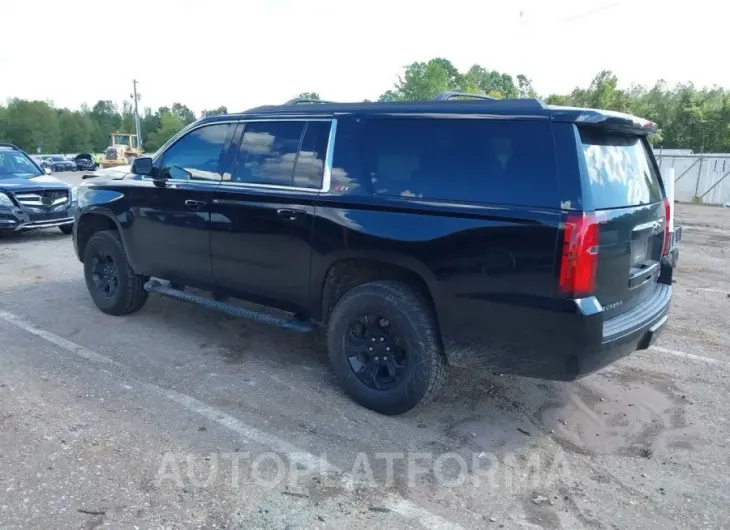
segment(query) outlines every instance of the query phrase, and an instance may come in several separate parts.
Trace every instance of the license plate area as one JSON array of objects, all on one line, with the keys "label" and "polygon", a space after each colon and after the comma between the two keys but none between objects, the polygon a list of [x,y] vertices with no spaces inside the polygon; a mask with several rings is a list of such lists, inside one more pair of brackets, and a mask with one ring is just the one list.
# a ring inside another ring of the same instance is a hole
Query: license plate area
[{"label": "license plate area", "polygon": [[54,212],[34,213],[30,213],[29,217],[31,221],[51,221],[60,219],[64,218],[68,216],[65,210]]},{"label": "license plate area", "polygon": [[642,236],[631,241],[631,265],[638,268],[650,258],[650,240],[647,234],[642,234]]}]

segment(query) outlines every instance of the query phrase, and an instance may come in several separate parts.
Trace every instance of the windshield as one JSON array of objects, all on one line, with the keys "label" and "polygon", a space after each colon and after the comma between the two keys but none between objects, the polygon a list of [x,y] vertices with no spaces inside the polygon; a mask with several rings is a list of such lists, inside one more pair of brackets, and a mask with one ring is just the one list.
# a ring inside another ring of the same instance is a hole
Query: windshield
[{"label": "windshield", "polygon": [[67,160],[63,157],[59,156],[51,156],[53,157],[49,157],[54,161],[65,161]]},{"label": "windshield", "polygon": [[30,178],[43,175],[36,165],[25,155],[19,152],[9,152],[0,152],[0,179],[15,178]]}]

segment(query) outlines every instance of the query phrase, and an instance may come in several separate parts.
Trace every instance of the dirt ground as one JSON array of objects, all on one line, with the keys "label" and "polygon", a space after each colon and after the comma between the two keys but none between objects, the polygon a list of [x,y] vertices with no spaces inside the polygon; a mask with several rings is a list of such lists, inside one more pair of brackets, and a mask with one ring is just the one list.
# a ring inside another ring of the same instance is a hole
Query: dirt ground
[{"label": "dirt ground", "polygon": [[92,306],[70,238],[55,230],[23,234],[0,240],[0,528],[372,528],[698,528],[729,528],[730,500],[730,209],[678,204],[678,219],[684,231],[669,323],[655,348],[637,353],[576,383],[558,383],[453,369],[436,403],[400,417],[383,417],[356,406],[340,391],[328,366],[326,352],[316,338],[227,318],[184,303],[152,297],[142,312],[123,318],[108,317]]}]

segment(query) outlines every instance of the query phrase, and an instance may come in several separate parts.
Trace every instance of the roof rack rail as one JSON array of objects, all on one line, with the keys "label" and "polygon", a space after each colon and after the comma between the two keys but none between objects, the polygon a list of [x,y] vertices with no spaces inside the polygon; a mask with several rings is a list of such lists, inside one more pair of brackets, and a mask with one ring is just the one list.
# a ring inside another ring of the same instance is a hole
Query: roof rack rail
[{"label": "roof rack rail", "polygon": [[316,99],[308,98],[295,98],[285,102],[284,105],[288,105],[307,104],[311,103],[322,104],[329,104],[335,102]]},{"label": "roof rack rail", "polygon": [[444,91],[437,95],[433,100],[436,101],[446,101],[451,99],[460,97],[474,99],[493,100],[497,100],[497,98],[490,96],[486,95],[482,95],[470,93],[448,91]]}]

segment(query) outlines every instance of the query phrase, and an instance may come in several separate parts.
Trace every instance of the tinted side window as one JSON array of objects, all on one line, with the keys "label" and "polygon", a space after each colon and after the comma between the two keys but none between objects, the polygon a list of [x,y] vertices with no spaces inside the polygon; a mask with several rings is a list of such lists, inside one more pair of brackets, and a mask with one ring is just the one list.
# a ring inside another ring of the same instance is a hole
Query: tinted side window
[{"label": "tinted side window", "polygon": [[247,124],[243,135],[235,168],[232,177],[233,181],[249,183],[285,186],[290,186],[301,138],[307,122],[285,121],[279,122],[253,122]]},{"label": "tinted side window", "polygon": [[228,135],[230,124],[213,124],[192,131],[173,144],[164,154],[161,169],[163,176],[175,179],[213,180],[220,180],[220,160]]},{"label": "tinted side window", "polygon": [[550,125],[547,120],[380,118],[368,120],[366,127],[366,162],[375,192],[379,194],[446,200],[534,206],[559,207],[556,164]]},{"label": "tinted side window", "polygon": [[329,133],[332,122],[314,121],[307,124],[305,132],[296,162],[293,181],[293,186],[298,187],[318,189],[321,188],[323,176],[325,159],[328,143]]}]

